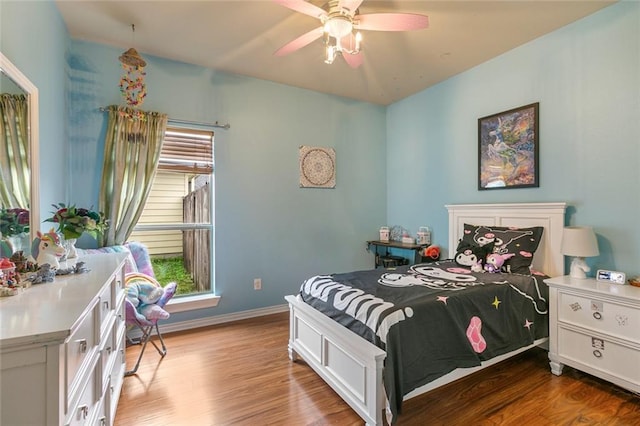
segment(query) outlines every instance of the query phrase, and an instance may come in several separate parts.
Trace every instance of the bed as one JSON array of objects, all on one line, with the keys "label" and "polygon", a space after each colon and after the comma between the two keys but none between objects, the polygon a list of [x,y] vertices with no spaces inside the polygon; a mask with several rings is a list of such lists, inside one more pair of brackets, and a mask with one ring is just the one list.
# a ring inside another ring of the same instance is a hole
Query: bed
[{"label": "bed", "polygon": [[[368,311],[352,307],[351,317],[356,321],[346,322],[329,312],[321,312],[327,294],[332,294],[331,300],[337,300],[336,292],[346,289],[342,297],[344,311],[349,310],[349,294],[361,292],[349,288],[353,281],[360,281],[360,275],[338,274],[332,276],[314,276],[302,284],[300,294],[285,297],[290,307],[290,336],[288,345],[289,357],[294,361],[301,358],[341,396],[368,425],[382,425],[385,417],[389,423],[400,408],[402,401],[424,393],[520,353],[535,346],[544,346],[547,340],[548,328],[541,317],[532,319],[534,323],[546,325],[546,333],[536,332],[515,347],[506,345],[504,351],[496,351],[490,358],[471,362],[472,357],[460,352],[463,368],[451,368],[445,364],[441,373],[417,378],[411,386],[406,386],[398,373],[410,369],[406,364],[412,360],[399,355],[402,344],[409,346],[414,339],[408,338],[406,332],[409,317],[414,320],[414,312],[404,304],[402,309],[387,309],[385,315],[371,336],[362,337],[347,327],[366,325],[373,312],[382,312],[384,307],[393,306],[389,302],[370,297]],[[488,227],[523,228],[542,227],[543,231],[532,259],[532,269],[550,276],[562,275],[564,271],[564,258],[560,250],[566,203],[520,203],[516,204],[483,204],[447,205],[449,220],[448,258],[454,258],[459,241],[465,237],[465,224]],[[389,283],[392,288],[397,277],[418,276],[428,269],[440,273],[439,267],[446,271],[461,272],[444,263],[417,265],[392,271],[377,270],[362,273],[375,275],[383,287]],[[471,293],[482,287],[501,289],[515,285],[499,286],[497,282],[478,285],[468,291],[464,280],[458,276],[453,280],[465,287],[464,292],[449,291],[446,295]],[[527,284],[529,296],[519,290],[531,302],[540,291],[537,286],[543,281],[535,278]],[[427,291],[432,282],[446,282],[445,287],[451,286],[449,282],[429,277],[427,285],[421,287],[420,291]],[[470,271],[465,276],[489,276],[493,279],[507,274],[475,274]],[[513,296],[501,294],[495,301],[496,312],[501,298]],[[434,297],[443,302],[441,293],[434,293]],[[334,276],[345,281],[332,282]],[[432,302],[431,305],[441,306],[445,303]],[[435,310],[428,313],[436,319]],[[544,302],[544,293],[537,297]],[[544,306],[537,313],[545,314]],[[473,344],[472,337],[467,334],[469,342]],[[416,309],[415,318],[421,317]],[[418,357],[413,361],[424,361]]]}]

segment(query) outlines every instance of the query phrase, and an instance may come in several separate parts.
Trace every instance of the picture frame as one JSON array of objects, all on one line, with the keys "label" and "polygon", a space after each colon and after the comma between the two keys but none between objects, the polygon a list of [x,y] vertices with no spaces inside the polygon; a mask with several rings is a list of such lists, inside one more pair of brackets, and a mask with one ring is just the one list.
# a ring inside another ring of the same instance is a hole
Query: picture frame
[{"label": "picture frame", "polygon": [[518,188],[539,187],[539,103],[533,103],[484,117],[478,119],[478,190],[505,189]]}]

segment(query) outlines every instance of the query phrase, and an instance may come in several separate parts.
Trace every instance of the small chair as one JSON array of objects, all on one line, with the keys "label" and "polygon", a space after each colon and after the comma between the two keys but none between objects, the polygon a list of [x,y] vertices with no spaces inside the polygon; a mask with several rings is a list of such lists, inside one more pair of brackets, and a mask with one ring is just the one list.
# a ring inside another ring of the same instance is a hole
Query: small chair
[{"label": "small chair", "polygon": [[[125,301],[126,321],[127,326],[131,328],[136,328],[140,330],[141,336],[137,338],[131,338],[127,335],[127,339],[130,344],[141,344],[142,348],[140,352],[134,368],[125,372],[125,376],[135,375],[137,371],[146,347],[150,341],[162,358],[166,355],[167,350],[158,325],[159,320],[169,317],[167,312],[163,309],[166,304],[173,296],[176,290],[177,284],[173,281],[163,288],[163,293],[159,300],[152,304],[145,306],[153,308],[153,312],[157,313],[159,309],[167,315],[163,317],[155,314],[146,316],[139,311],[131,300],[127,297]],[[142,280],[148,284],[152,284],[162,289],[162,286],[153,277],[140,273],[133,273],[127,275],[125,282],[127,286],[136,283],[135,279]],[[154,330],[160,342],[161,347],[158,346],[155,341],[151,340]]]},{"label": "small chair", "polygon": [[[143,243],[132,241],[124,244],[93,249],[78,249],[79,255],[84,256],[99,253],[128,253],[129,255],[125,264],[125,285],[130,282],[132,278],[137,278],[155,286],[162,288],[155,277],[148,249]],[[136,373],[147,344],[152,337],[154,330],[160,341],[161,348],[152,340],[150,340],[162,358],[166,355],[167,350],[158,326],[158,322],[161,318],[156,315],[152,318],[144,316],[129,299],[125,298],[126,323],[129,329],[136,328],[140,330],[141,336],[134,339],[127,336],[128,344],[141,344],[142,348],[134,368],[126,372],[126,376],[132,375]],[[173,297],[177,286],[174,282],[164,287],[161,297],[152,305],[163,310],[166,319],[169,315],[164,309],[165,304]]]}]

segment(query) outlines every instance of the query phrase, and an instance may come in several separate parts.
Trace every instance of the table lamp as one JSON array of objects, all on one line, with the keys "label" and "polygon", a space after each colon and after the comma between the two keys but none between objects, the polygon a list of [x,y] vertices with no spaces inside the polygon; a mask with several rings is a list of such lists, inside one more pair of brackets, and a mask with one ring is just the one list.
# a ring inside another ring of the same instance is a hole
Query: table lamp
[{"label": "table lamp", "polygon": [[587,265],[584,258],[600,255],[595,234],[591,227],[564,227],[561,248],[562,255],[571,256],[573,257],[570,269],[570,274],[571,278],[582,279],[586,279],[586,272],[591,271]]}]

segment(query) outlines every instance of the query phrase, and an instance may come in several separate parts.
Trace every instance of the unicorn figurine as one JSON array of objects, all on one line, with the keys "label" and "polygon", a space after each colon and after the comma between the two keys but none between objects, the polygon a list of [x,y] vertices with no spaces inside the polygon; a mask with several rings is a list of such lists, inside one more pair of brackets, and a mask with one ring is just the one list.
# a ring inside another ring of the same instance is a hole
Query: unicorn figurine
[{"label": "unicorn figurine", "polygon": [[60,237],[56,234],[53,228],[45,234],[38,231],[37,236],[32,243],[31,254],[39,266],[46,264],[49,264],[52,270],[58,269],[60,266],[59,260],[66,252],[60,241]]}]

